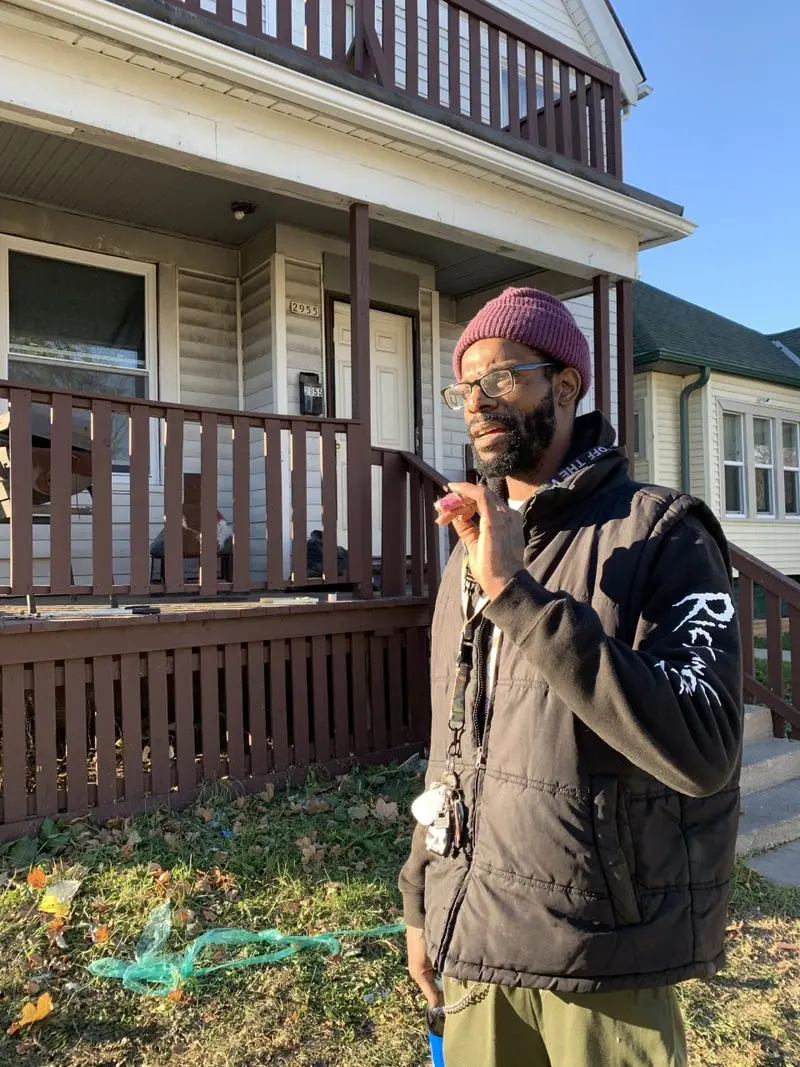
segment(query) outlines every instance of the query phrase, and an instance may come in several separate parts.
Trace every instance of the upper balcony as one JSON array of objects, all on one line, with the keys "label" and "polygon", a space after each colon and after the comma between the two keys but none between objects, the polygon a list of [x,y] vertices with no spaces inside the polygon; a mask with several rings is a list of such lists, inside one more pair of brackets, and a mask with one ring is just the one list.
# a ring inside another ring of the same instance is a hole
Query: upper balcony
[{"label": "upper balcony", "polygon": [[277,0],[110,0],[120,6],[148,15],[253,55],[284,65],[564,170],[601,182],[622,179],[621,117],[622,97],[618,73],[480,0]]}]

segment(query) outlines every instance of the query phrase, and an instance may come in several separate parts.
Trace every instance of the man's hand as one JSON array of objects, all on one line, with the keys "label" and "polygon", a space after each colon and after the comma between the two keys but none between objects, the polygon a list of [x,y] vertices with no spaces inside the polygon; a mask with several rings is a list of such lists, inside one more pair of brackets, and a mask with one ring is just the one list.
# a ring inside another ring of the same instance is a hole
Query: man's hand
[{"label": "man's hand", "polygon": [[[452,524],[468,553],[471,573],[485,594],[492,600],[497,596],[516,572],[523,568],[524,539],[521,516],[509,507],[495,494],[483,487],[465,483],[451,483],[448,490],[459,494],[464,501],[464,506],[439,516],[436,521],[440,525]],[[480,527],[472,521],[477,513],[480,519]]]},{"label": "man's hand", "polygon": [[419,987],[427,1000],[430,1007],[434,1008],[443,1004],[443,997],[435,983],[433,968],[427,950],[424,935],[424,930],[412,927],[406,927],[407,958],[409,974]]}]

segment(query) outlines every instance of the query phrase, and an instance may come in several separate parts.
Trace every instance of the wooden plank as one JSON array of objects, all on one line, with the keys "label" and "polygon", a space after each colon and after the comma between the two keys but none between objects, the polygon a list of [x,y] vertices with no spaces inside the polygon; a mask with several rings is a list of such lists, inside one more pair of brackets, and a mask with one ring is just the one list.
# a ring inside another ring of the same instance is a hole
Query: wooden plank
[{"label": "wooden plank", "polygon": [[[792,605],[789,609],[789,648],[791,660],[790,674],[791,692],[791,703],[800,712],[800,608]],[[796,740],[800,731],[793,728],[793,736]]]},{"label": "wooden plank", "polygon": [[151,764],[151,782],[153,796],[168,797],[170,790],[170,772],[171,762],[169,754],[170,741],[168,727],[167,658],[165,650],[159,650],[148,653],[148,687],[149,733]]},{"label": "wooden plank", "polygon": [[144,795],[143,767],[142,754],[143,750],[142,721],[141,672],[139,655],[134,653],[123,653],[120,657],[120,683],[123,750],[124,795],[126,801],[136,800]]},{"label": "wooden plank", "polygon": [[602,88],[599,82],[593,79],[589,83],[587,94],[587,99],[589,122],[589,165],[593,168],[601,171],[605,170],[602,137]]},{"label": "wooden plank", "polygon": [[68,593],[72,585],[71,570],[71,508],[72,486],[72,404],[69,395],[54,394],[52,404],[50,494],[50,585],[52,593]]},{"label": "wooden plank", "polygon": [[507,68],[508,90],[509,128],[510,135],[517,138],[521,137],[520,118],[518,50],[518,43],[515,38],[507,37]]},{"label": "wooden plank", "polygon": [[21,663],[2,667],[2,756],[3,778],[2,788],[3,804],[3,823],[8,826],[28,818],[27,788],[26,706],[24,684],[24,668]]},{"label": "wooden plank", "polygon": [[292,692],[291,715],[293,726],[294,754],[294,763],[301,766],[309,765],[310,759],[310,729],[309,724],[307,642],[305,637],[295,637],[290,643]]},{"label": "wooden plank", "polygon": [[281,43],[287,45],[292,45],[292,0],[276,0],[276,10],[277,40]]},{"label": "wooden plank", "polygon": [[283,552],[282,465],[281,460],[281,433],[279,425],[274,422],[269,422],[266,429],[266,516],[267,538],[267,582],[270,589],[276,590],[284,587]]},{"label": "wooden plank", "polygon": [[245,778],[244,725],[243,712],[242,671],[242,649],[239,643],[225,644],[224,653],[225,715],[227,738],[227,753],[229,773],[231,777],[240,780]]},{"label": "wooden plank", "polygon": [[352,710],[354,742],[354,750],[358,753],[365,753],[370,752],[367,713],[368,703],[365,697],[367,693],[367,677],[366,662],[367,640],[365,633],[352,633],[350,638],[351,654],[351,667],[352,687],[351,691],[353,695]]},{"label": "wooden plank", "polygon": [[389,86],[394,88],[397,81],[397,8],[394,0],[386,0],[382,4],[382,15],[381,44],[389,74]]},{"label": "wooden plank", "polygon": [[408,94],[415,97],[419,96],[419,23],[418,0],[406,0],[405,5],[406,59],[406,68],[405,87]]},{"label": "wooden plank", "polygon": [[368,205],[359,203],[351,205],[350,218],[351,363],[352,401],[353,420],[358,424],[360,440],[352,440],[348,427],[348,494],[356,507],[347,531],[351,540],[356,535],[356,527],[360,527],[356,542],[358,554],[359,594],[366,599],[372,596],[372,559],[371,532],[372,528],[371,413],[369,211]]},{"label": "wooden plank", "polygon": [[526,95],[527,101],[527,124],[526,129],[528,142],[535,144],[539,144],[538,98],[537,91],[536,52],[531,46],[525,45],[525,52]]},{"label": "wooden plank", "polygon": [[113,583],[112,541],[112,466],[111,443],[111,401],[96,401],[92,402],[92,484],[91,488],[92,502],[92,525],[93,591],[101,596],[111,594]]},{"label": "wooden plank", "polygon": [[633,387],[634,383],[632,283],[626,279],[620,279],[616,284],[617,355],[618,375],[618,421],[620,442],[628,451],[631,476],[633,475],[634,410]]},{"label": "wooden plank", "polygon": [[[347,428],[347,503],[348,525],[348,575],[351,582],[356,583],[359,588],[371,583],[371,559],[366,569],[365,547],[363,543],[363,528],[361,517],[362,482],[364,477],[363,464],[355,459],[363,449],[363,430],[357,423],[350,423]],[[367,546],[366,557],[370,557],[370,550]]]},{"label": "wooden plank", "polygon": [[558,109],[557,134],[558,150],[568,158],[572,158],[573,152],[573,143],[572,130],[573,120],[572,109],[570,67],[564,63],[560,63],[560,97]]},{"label": "wooden plank", "polygon": [[337,484],[335,427],[331,424],[323,424],[320,437],[321,455],[323,548],[323,572],[326,582],[334,582],[338,580],[337,539]]},{"label": "wooden plank", "polygon": [[393,748],[401,746],[407,740],[404,719],[404,709],[408,703],[405,698],[403,679],[403,658],[402,637],[400,631],[395,631],[387,637],[388,653],[388,702],[389,736],[390,743]]},{"label": "wooden plank", "polygon": [[276,639],[269,642],[270,692],[269,711],[274,767],[276,771],[284,770],[290,766],[290,758],[288,738],[288,709],[286,679],[287,667],[287,645],[285,640]]},{"label": "wooden plank", "polygon": [[440,107],[440,35],[439,0],[427,0],[427,23],[428,33],[427,37],[428,65],[428,85],[427,98],[430,103]]},{"label": "wooden plank", "polygon": [[264,645],[263,641],[252,641],[247,644],[247,719],[250,741],[250,773],[255,776],[266,774],[271,768],[271,763],[267,743]]},{"label": "wooden plank", "polygon": [[9,392],[10,400],[9,455],[12,466],[10,490],[12,509],[10,539],[10,582],[13,595],[25,595],[31,592],[33,584],[32,557],[32,538],[33,534],[32,511],[32,449],[31,426],[31,390],[11,388]]},{"label": "wooden plank", "polygon": [[469,71],[470,93],[470,117],[476,122],[483,122],[482,105],[482,88],[483,76],[481,59],[480,20],[473,15],[468,15],[469,37]]},{"label": "wooden plank", "polygon": [[542,53],[543,65],[543,141],[545,148],[556,152],[555,121],[554,78],[553,57],[547,53]]},{"label": "wooden plank", "polygon": [[620,76],[617,71],[611,72],[612,82],[611,86],[604,86],[603,95],[605,104],[607,158],[607,171],[618,179],[622,180],[623,172],[622,143],[622,98]]},{"label": "wooden plank", "polygon": [[331,757],[331,730],[329,716],[328,641],[325,636],[318,636],[311,639],[312,681],[312,695],[314,722],[314,750],[315,760],[318,764],[328,762]]},{"label": "wooden plank", "polygon": [[384,751],[388,748],[387,719],[388,710],[386,696],[384,656],[385,650],[385,638],[373,634],[369,640],[370,708],[371,743],[370,750],[379,753]]},{"label": "wooden plank", "polygon": [[407,499],[405,462],[400,454],[388,452],[384,456],[382,475],[382,525],[381,596],[386,597],[404,596],[406,588],[406,551]]},{"label": "wooden plank", "polygon": [[113,658],[109,655],[97,655],[92,662],[93,690],[95,714],[94,725],[97,785],[97,804],[111,804],[117,800],[116,788],[117,784],[115,738],[115,707],[113,677]]},{"label": "wooden plank", "polygon": [[303,423],[293,425],[291,433],[292,451],[291,465],[292,469],[291,482],[292,504],[292,570],[294,585],[303,585],[308,581],[307,564],[307,494],[308,490],[307,477],[308,466],[307,461],[307,428]]},{"label": "wooden plank", "polygon": [[[754,604],[753,579],[739,570],[739,592],[738,617],[740,629],[742,648],[742,668],[745,676],[754,676],[754,634],[753,630]],[[745,689],[745,695],[753,696]]]},{"label": "wooden plank", "polygon": [[218,653],[216,645],[202,645],[199,652],[200,672],[202,752],[203,760],[203,777],[216,780],[220,775],[220,718],[218,678]]},{"label": "wooden plank", "polygon": [[406,674],[409,740],[417,744],[430,739],[430,690],[427,684],[428,666],[423,631],[416,626],[405,630],[406,642]]},{"label": "wooden plank", "polygon": [[766,603],[765,613],[766,617],[767,667],[767,684],[770,689],[782,697],[784,693],[783,676],[782,641],[782,626],[781,603],[780,597],[771,591],[765,591]]},{"label": "wooden plank", "polygon": [[501,104],[501,90],[499,36],[498,29],[490,24],[488,31],[489,81],[490,126],[500,130],[502,113]]},{"label": "wooden plank", "polygon": [[247,592],[250,587],[250,444],[249,417],[235,416],[233,422],[233,529],[234,533],[232,578],[234,592]]},{"label": "wooden plank", "polygon": [[218,434],[218,421],[216,415],[204,411],[201,416],[201,507],[200,591],[202,595],[211,595],[217,591],[217,563],[218,559],[217,528]]},{"label": "wooden plank", "polygon": [[426,557],[427,565],[428,597],[433,600],[438,590],[441,577],[440,546],[440,527],[436,524],[435,499],[435,488],[432,482],[426,478],[423,482],[423,496],[424,504],[423,511],[426,533]]},{"label": "wooden plank", "polygon": [[607,275],[596,275],[593,279],[594,358],[594,406],[609,419],[611,413],[610,348],[609,280]]},{"label": "wooden plank", "polygon": [[[64,662],[64,705],[67,787],[67,810],[76,813],[83,811],[88,807],[87,752],[87,711],[86,664],[84,659],[69,659]],[[4,673],[3,703],[5,707],[6,698]],[[141,769],[141,746],[139,752],[139,766]]]},{"label": "wooden plank", "polygon": [[173,665],[175,720],[175,743],[178,786],[181,791],[194,788],[197,780],[195,757],[195,741],[192,655],[191,649],[176,649],[173,654]]},{"label": "wooden plank", "polygon": [[305,0],[305,15],[306,37],[305,47],[308,54],[314,57],[320,57],[320,4],[319,0]]},{"label": "wooden plank", "polygon": [[164,470],[164,550],[163,573],[166,592],[183,591],[184,581],[183,540],[182,526],[183,522],[183,483],[182,479],[183,459],[184,421],[181,412],[171,410],[167,412]]},{"label": "wooden plank", "polygon": [[246,10],[247,20],[246,24],[248,32],[260,37],[264,35],[264,0],[247,0],[247,5]]},{"label": "wooden plank", "polygon": [[575,101],[575,122],[577,134],[577,160],[587,166],[589,162],[587,101],[586,77],[579,69],[577,75],[577,85]]},{"label": "wooden plank", "polygon": [[421,477],[417,469],[411,468],[409,472],[410,494],[410,528],[411,542],[410,546],[411,562],[411,589],[413,597],[422,597],[424,592],[425,550],[425,528],[423,522],[423,501]]},{"label": "wooden plank", "polygon": [[339,64],[345,65],[347,60],[346,28],[347,24],[347,5],[346,0],[331,0],[332,36],[332,59]]},{"label": "wooden plank", "polygon": [[331,673],[334,733],[334,754],[337,759],[345,759],[351,752],[350,738],[348,692],[347,649],[346,637],[342,634],[333,634],[331,638]]},{"label": "wooden plank", "polygon": [[149,484],[150,438],[149,414],[146,408],[137,405],[132,409],[130,422],[131,442],[130,471],[130,573],[131,594],[135,595],[149,593]]},{"label": "wooden plank", "polygon": [[229,25],[233,22],[233,4],[232,0],[216,0],[216,20]]},{"label": "wooden plank", "polygon": [[[447,30],[448,44],[448,82],[449,110],[457,114],[461,114],[461,66],[460,11],[453,3],[447,5],[448,17],[448,26]],[[393,7],[390,2],[387,7]]]},{"label": "wooden plank", "polygon": [[56,739],[55,674],[55,662],[50,660],[34,664],[33,669],[35,746],[36,765],[35,788],[36,814],[43,817],[56,815],[58,811],[58,769]]}]

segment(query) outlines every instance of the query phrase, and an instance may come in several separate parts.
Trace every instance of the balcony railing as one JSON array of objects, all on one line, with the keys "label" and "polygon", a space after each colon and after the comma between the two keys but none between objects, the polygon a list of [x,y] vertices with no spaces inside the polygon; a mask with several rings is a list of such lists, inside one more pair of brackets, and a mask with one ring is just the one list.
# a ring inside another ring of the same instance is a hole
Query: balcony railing
[{"label": "balcony railing", "polygon": [[[507,148],[520,151],[528,144],[602,174],[622,178],[620,75],[481,0],[329,0],[165,0],[169,8],[188,28],[203,32],[217,31],[224,41],[246,48],[254,41],[277,46],[311,60],[322,77],[326,68],[347,71],[386,90],[387,102],[423,104],[447,121],[478,135],[491,131]],[[112,0],[124,6],[141,8],[143,0]]]},{"label": "balcony railing", "polygon": [[[354,590],[386,597],[433,596],[439,580],[439,533],[432,504],[441,479],[413,455],[373,449],[370,466],[353,458],[362,455],[362,429],[357,422],[220,410],[30,387],[0,381],[0,401],[8,401],[6,414],[0,417],[0,571],[0,596],[192,594],[206,596],[274,591]],[[367,522],[359,512],[358,479],[371,477],[372,509]]]}]

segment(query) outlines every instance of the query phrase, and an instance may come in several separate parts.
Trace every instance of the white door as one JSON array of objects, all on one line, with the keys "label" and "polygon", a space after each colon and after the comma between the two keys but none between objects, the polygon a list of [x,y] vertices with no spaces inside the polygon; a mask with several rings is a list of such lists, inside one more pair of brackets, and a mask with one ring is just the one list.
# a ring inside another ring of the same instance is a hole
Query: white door
[{"label": "white door", "polygon": [[[414,420],[412,335],[411,318],[372,310],[370,316],[371,439],[373,447],[413,451]],[[350,418],[352,414],[350,313],[349,305],[336,302],[334,306],[334,351],[336,418]],[[372,555],[379,556],[381,552],[381,529],[380,525],[382,481],[380,469],[374,468],[372,483],[373,531]],[[337,462],[338,498],[340,502],[338,529],[339,544],[347,546],[346,463]]]}]

